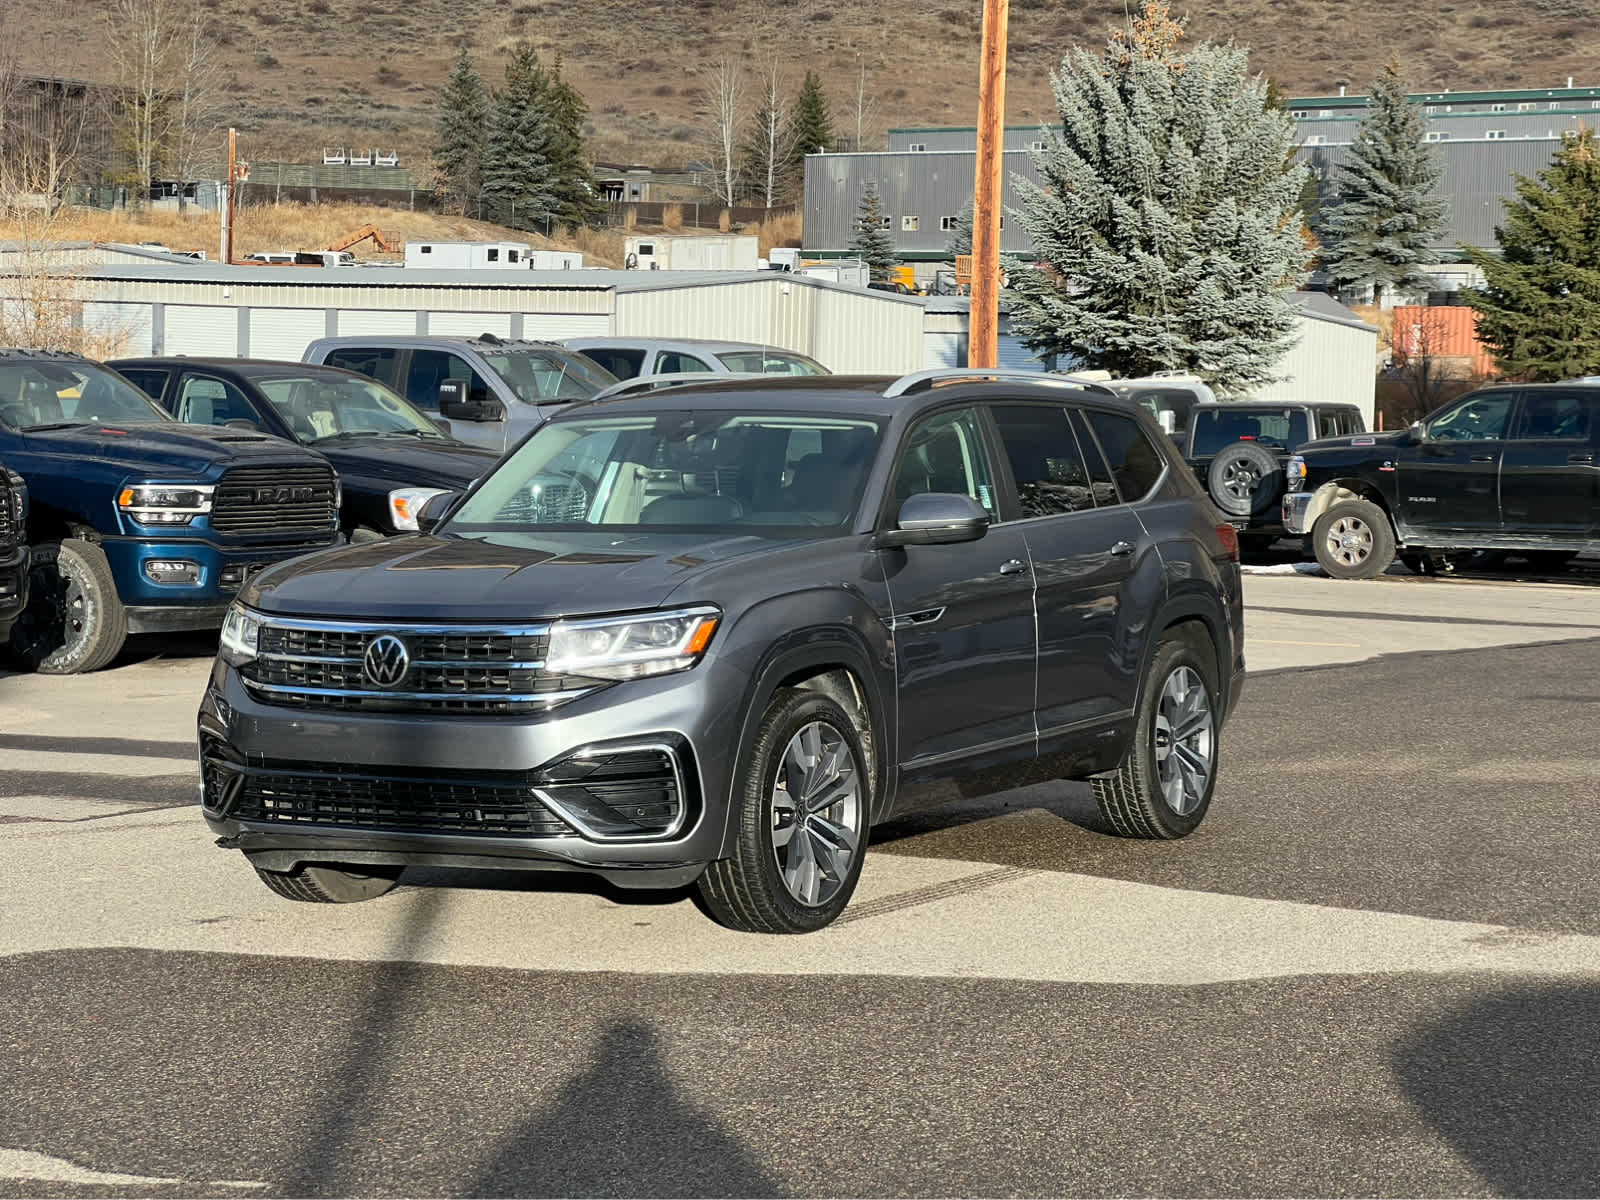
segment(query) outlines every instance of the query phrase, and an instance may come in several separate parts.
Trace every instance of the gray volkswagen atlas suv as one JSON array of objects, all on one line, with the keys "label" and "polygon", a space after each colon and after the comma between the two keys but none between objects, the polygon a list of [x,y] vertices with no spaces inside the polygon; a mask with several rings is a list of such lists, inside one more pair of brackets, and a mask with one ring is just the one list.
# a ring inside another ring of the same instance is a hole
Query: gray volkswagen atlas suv
[{"label": "gray volkswagen atlas suv", "polygon": [[1094,385],[1019,381],[1002,373],[930,372],[904,378],[824,377],[703,383],[562,409],[463,495],[437,496],[420,515],[421,534],[309,555],[253,577],[230,612],[199,716],[204,815],[223,847],[242,850],[271,890],[293,900],[345,902],[381,896],[410,865],[591,871],[626,887],[697,886],[706,909],[732,928],[770,932],[815,931],[839,916],[858,882],[871,827],[926,805],[1052,779],[1090,779],[1108,825],[1128,837],[1181,838],[1204,818],[1219,775],[1219,733],[1239,694],[1244,662],[1237,541],[1153,419]]}]

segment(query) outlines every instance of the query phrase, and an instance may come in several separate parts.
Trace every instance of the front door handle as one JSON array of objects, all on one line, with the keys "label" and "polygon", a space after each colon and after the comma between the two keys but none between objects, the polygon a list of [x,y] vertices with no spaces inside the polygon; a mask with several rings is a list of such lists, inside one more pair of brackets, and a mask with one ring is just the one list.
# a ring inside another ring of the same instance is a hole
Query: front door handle
[{"label": "front door handle", "polygon": [[1131,555],[1134,551],[1135,547],[1133,543],[1126,541],[1119,541],[1110,547],[1110,553],[1114,556],[1123,557]]},{"label": "front door handle", "polygon": [[1568,456],[1567,460],[1569,464],[1579,465],[1592,464],[1595,460],[1594,454],[1590,453],[1576,453]]},{"label": "front door handle", "polygon": [[1490,455],[1473,455],[1469,460],[1474,463],[1491,463],[1496,461],[1496,456]]},{"label": "front door handle", "polygon": [[1012,575],[1019,574],[1025,571],[1026,567],[1025,563],[1018,559],[1011,559],[1002,564],[999,569],[1000,575]]}]

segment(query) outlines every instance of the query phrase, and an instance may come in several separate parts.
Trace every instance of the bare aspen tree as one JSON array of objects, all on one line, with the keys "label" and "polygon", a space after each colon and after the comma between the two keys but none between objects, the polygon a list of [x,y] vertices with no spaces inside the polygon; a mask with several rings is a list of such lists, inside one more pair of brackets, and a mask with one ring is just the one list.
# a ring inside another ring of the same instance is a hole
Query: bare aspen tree
[{"label": "bare aspen tree", "polygon": [[115,72],[122,112],[121,131],[135,177],[131,195],[136,207],[144,208],[154,174],[172,148],[169,141],[175,119],[172,89],[183,52],[191,11],[181,0],[112,0],[107,17],[107,50]]},{"label": "bare aspen tree", "polygon": [[853,101],[853,110],[855,137],[852,149],[857,152],[864,150],[869,137],[875,137],[877,99],[867,91],[867,67],[864,58],[858,53],[858,79]]},{"label": "bare aspen tree", "polygon": [[783,89],[782,60],[775,55],[762,74],[759,100],[745,160],[754,174],[766,207],[770,209],[782,201],[790,186],[790,175],[797,135],[790,106]]},{"label": "bare aspen tree", "polygon": [[196,179],[205,172],[222,175],[217,136],[221,128],[221,70],[215,54],[215,45],[204,17],[204,10],[198,2],[188,4],[188,21],[179,45],[179,79],[173,100],[175,106],[171,139],[171,166],[179,182],[178,207],[182,213],[184,205],[182,184]]},{"label": "bare aspen tree", "polygon": [[745,99],[743,74],[739,63],[724,59],[718,67],[709,92],[702,105],[702,116],[711,140],[711,153],[721,199],[729,208],[733,206],[740,181],[739,138],[744,118]]}]

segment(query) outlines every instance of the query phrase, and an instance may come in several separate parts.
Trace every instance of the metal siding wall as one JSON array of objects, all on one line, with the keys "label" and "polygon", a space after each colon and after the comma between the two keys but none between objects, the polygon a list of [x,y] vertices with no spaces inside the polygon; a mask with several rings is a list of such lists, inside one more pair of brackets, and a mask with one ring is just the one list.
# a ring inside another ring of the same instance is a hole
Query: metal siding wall
[{"label": "metal siding wall", "polygon": [[1276,366],[1275,373],[1284,378],[1253,393],[1253,399],[1354,403],[1360,406],[1370,428],[1375,418],[1377,332],[1373,329],[1302,317],[1298,329],[1299,341]]},{"label": "metal siding wall", "polygon": [[429,315],[429,333],[433,335],[473,337],[486,332],[502,337],[510,337],[510,319],[507,313],[469,313],[432,311]]},{"label": "metal siding wall", "polygon": [[941,332],[929,332],[924,334],[924,349],[923,368],[928,369],[947,367],[965,367],[967,358],[968,338],[964,334]]},{"label": "metal siding wall", "polygon": [[836,373],[908,373],[921,369],[924,357],[923,330],[924,313],[921,305],[879,297],[874,294],[827,289],[818,291],[814,324],[815,357]]},{"label": "metal siding wall", "polygon": [[369,335],[414,334],[416,330],[416,317],[413,311],[353,310],[346,309],[337,312],[337,334],[341,336],[348,335]]},{"label": "metal siding wall", "polygon": [[148,355],[153,353],[153,309],[151,305],[86,302],[83,306],[83,323],[86,332],[107,341],[109,350],[125,355]]},{"label": "metal siding wall", "polygon": [[609,336],[611,328],[611,318],[603,315],[584,315],[525,313],[523,317],[523,338],[535,340],[563,340],[568,338],[584,336]]},{"label": "metal siding wall", "polygon": [[731,340],[776,345],[804,351],[803,346],[790,346],[777,340],[781,331],[775,328],[773,303],[780,279],[774,277],[770,284],[766,281],[621,293],[617,298],[616,334],[623,336],[690,337]]},{"label": "metal siding wall", "polygon": [[168,303],[165,310],[165,332],[163,353],[169,355],[233,357],[238,353],[238,308],[234,306],[203,306]]},{"label": "metal siding wall", "polygon": [[250,353],[253,358],[300,361],[309,343],[324,336],[326,331],[326,313],[320,309],[276,309],[258,308],[249,311],[249,337]]},{"label": "metal siding wall", "polygon": [[997,338],[997,363],[1000,368],[1042,372],[1046,369],[1044,363],[1034,357],[1034,352],[1022,344],[1018,338],[1005,333]]}]

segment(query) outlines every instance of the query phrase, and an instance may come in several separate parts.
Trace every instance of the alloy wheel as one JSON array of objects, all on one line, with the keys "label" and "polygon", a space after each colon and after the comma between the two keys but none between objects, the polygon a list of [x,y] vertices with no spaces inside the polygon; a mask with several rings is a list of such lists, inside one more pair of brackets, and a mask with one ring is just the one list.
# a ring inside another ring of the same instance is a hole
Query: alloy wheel
[{"label": "alloy wheel", "polygon": [[860,845],[862,814],[859,766],[850,745],[839,731],[823,721],[813,721],[797,731],[786,746],[775,773],[771,794],[771,844],[780,875],[791,898],[808,907],[819,907],[829,902],[849,876],[851,865]]},{"label": "alloy wheel", "polygon": [[1189,666],[1180,666],[1169,675],[1160,694],[1154,726],[1155,756],[1160,785],[1167,806],[1177,815],[1185,816],[1195,811],[1205,799],[1213,770],[1214,754],[1214,724],[1209,696],[1199,675]]},{"label": "alloy wheel", "polygon": [[1222,484],[1225,491],[1241,500],[1247,500],[1251,498],[1259,485],[1261,477],[1251,462],[1241,458],[1228,462],[1224,468]]},{"label": "alloy wheel", "polygon": [[1326,535],[1326,544],[1333,560],[1344,566],[1353,567],[1359,566],[1372,554],[1374,546],[1374,533],[1368,524],[1355,516],[1343,515],[1329,526]]}]

